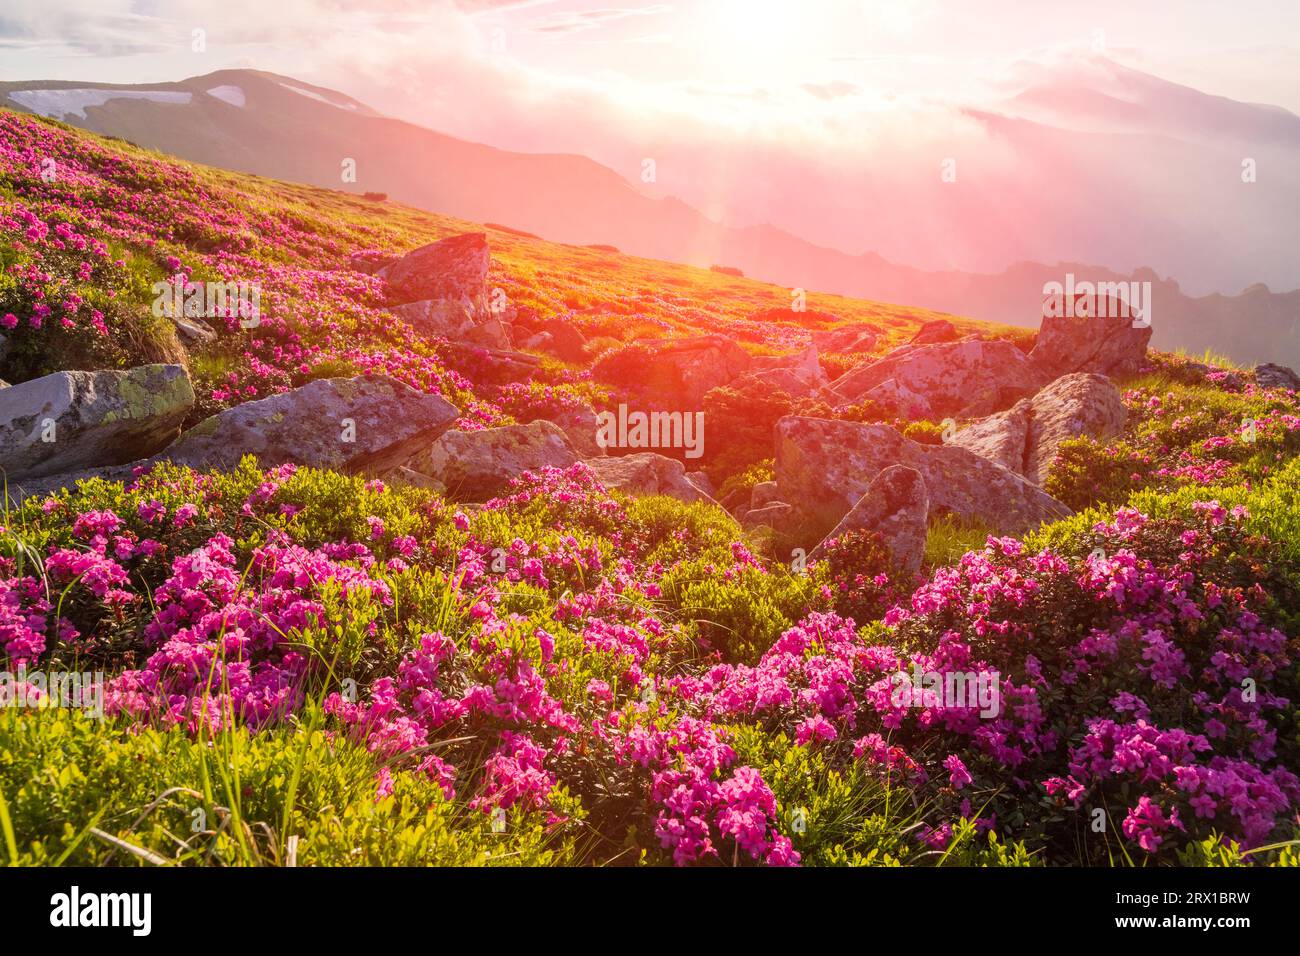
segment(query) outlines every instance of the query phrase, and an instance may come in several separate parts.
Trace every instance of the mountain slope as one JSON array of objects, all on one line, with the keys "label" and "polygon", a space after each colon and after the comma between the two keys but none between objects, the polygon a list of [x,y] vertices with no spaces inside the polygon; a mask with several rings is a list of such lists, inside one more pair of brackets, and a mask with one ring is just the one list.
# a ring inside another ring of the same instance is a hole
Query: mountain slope
[{"label": "mountain slope", "polygon": [[[1038,325],[1044,283],[1063,280],[1067,271],[1098,282],[1125,276],[1093,265],[1015,265],[998,274],[922,270],[898,265],[874,253],[853,255],[810,243],[774,226],[724,228],[678,200],[648,198],[610,169],[580,156],[514,153],[458,139],[381,115],[344,95],[273,74],[238,69],[149,87],[37,82],[0,83],[0,90],[15,107],[62,117],[67,121],[196,161],[270,177],[356,191],[378,191],[417,206],[474,221],[503,223],[565,243],[609,243],[634,254],[704,266],[719,262],[791,288],[820,289],[1031,327]],[[1300,293],[1274,294],[1256,286],[1239,295],[1187,296],[1172,279],[1159,283],[1154,343],[1160,347],[1220,351],[1244,362],[1275,360],[1300,365]],[[1170,169],[1178,168],[1181,140],[1143,133],[1139,151],[1125,129],[1083,131],[1057,128],[998,114],[980,114],[973,117],[991,132],[1083,182],[1111,154],[1148,151]],[[1166,219],[1153,219],[1127,231],[1135,242],[1174,244],[1204,272],[1221,253],[1222,243]],[[1089,195],[1051,197],[1054,221],[1088,227]],[[1019,105],[1051,103],[1057,123],[1068,110],[1078,125],[1090,110],[1040,91]],[[1022,224],[994,220],[983,206],[970,206],[969,215],[987,222],[986,232],[1013,237]],[[1139,106],[1143,128],[1162,101],[1149,91]],[[1281,135],[1292,136],[1285,120],[1260,107],[1253,116],[1280,124]],[[343,181],[346,160],[355,161],[356,182]],[[1285,234],[1261,239],[1271,246],[1285,246]],[[1173,189],[1160,203],[1167,206],[1177,197]],[[1155,279],[1140,269],[1131,278]]]}]

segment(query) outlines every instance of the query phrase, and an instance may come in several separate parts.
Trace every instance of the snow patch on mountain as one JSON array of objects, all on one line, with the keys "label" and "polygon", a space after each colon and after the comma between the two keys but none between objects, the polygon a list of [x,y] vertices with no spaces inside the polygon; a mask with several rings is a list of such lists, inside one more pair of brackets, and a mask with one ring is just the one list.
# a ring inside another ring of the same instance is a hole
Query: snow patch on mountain
[{"label": "snow patch on mountain", "polygon": [[281,86],[296,93],[332,106],[336,108],[355,111],[357,107],[352,103],[343,104],[335,102],[319,93],[287,84],[281,82]]},{"label": "snow patch on mountain", "polygon": [[207,94],[232,105],[236,107],[243,108],[246,102],[245,93],[241,87],[233,85],[223,85],[206,90]]},{"label": "snow patch on mountain", "polygon": [[41,89],[14,91],[8,94],[12,101],[33,112],[59,121],[72,114],[82,119],[86,118],[86,107],[101,106],[114,99],[142,99],[160,103],[184,105],[191,101],[193,94],[186,92],[109,90],[105,89]]}]

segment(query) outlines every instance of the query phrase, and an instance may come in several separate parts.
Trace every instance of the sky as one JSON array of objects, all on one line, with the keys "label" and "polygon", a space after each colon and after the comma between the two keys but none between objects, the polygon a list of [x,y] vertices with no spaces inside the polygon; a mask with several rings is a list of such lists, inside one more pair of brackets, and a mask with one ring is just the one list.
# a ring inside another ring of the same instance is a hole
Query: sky
[{"label": "sky", "polygon": [[[543,99],[605,95],[625,109],[692,113],[726,125],[760,124],[808,92],[826,102],[845,98],[885,105],[900,97],[979,98],[1020,60],[1072,49],[1101,49],[1115,59],[1156,75],[1235,99],[1280,105],[1300,114],[1300,5],[1292,0],[923,0],[690,0],[621,3],[616,0],[201,0],[6,0],[0,10],[0,78],[156,82],[234,66],[256,66],[370,96],[381,111],[427,119],[429,86],[438,87],[438,70],[473,71]],[[205,30],[206,48],[192,51],[194,29]]]},{"label": "sky", "polygon": [[[1060,81],[1135,96],[1116,81],[1112,63],[1241,102],[1269,104],[1300,114],[1300,3],[1295,0],[836,0],[77,0],[0,0],[0,78],[160,82],[238,66],[272,71],[347,93],[379,111],[461,137],[519,151],[581,153],[609,166],[653,196],[680,196],[716,220],[743,227],[771,221],[812,239],[857,253],[878,245],[879,231],[864,239],[852,220],[875,201],[868,193],[852,211],[837,215],[836,200],[862,171],[915,164],[927,176],[957,141],[977,160],[1016,176],[1015,157],[1000,156],[968,109],[1005,111],[1010,98],[1033,85]],[[999,268],[974,242],[929,267]],[[917,263],[928,240],[920,234],[898,255]],[[647,158],[657,162],[653,183],[641,176]]]}]

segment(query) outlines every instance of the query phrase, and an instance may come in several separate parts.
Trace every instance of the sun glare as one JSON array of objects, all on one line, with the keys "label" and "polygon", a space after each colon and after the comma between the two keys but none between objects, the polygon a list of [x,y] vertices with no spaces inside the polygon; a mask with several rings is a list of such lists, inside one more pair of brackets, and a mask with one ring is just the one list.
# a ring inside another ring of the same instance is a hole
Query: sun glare
[{"label": "sun glare", "polygon": [[701,49],[710,60],[736,73],[736,80],[755,81],[785,75],[795,70],[808,37],[807,17],[801,16],[799,5],[770,0],[710,0],[701,10],[696,36]]}]

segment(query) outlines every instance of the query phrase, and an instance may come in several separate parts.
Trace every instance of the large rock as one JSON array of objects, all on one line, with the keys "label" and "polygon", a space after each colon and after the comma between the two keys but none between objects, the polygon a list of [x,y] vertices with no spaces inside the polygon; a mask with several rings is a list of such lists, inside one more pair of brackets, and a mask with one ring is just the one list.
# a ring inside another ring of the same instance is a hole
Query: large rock
[{"label": "large rock", "polygon": [[553,317],[542,324],[541,332],[549,336],[549,341],[544,349],[563,361],[573,363],[584,363],[586,359],[586,351],[587,339],[578,329],[568,322]]},{"label": "large rock", "polygon": [[951,444],[966,448],[1040,485],[1044,484],[1061,443],[1068,439],[1084,436],[1102,440],[1122,434],[1127,415],[1121,392],[1107,377],[1089,373],[1077,373],[1061,377],[1034,395],[1032,399],[1023,400],[1007,411],[975,422],[955,435]]},{"label": "large rock", "polygon": [[245,454],[255,455],[264,468],[288,462],[347,472],[382,471],[397,467],[434,442],[459,415],[457,409],[440,396],[425,394],[385,376],[315,380],[295,390],[230,408],[197,424],[157,457],[198,469],[233,468]]},{"label": "large rock", "polygon": [[174,325],[178,338],[182,344],[187,350],[194,351],[215,342],[218,336],[216,332],[200,319],[195,319],[172,315],[171,320]]},{"label": "large rock", "polygon": [[1020,476],[960,446],[917,444],[888,426],[787,415],[776,424],[775,476],[780,499],[791,503],[800,511],[801,529],[808,540],[818,541],[854,507],[878,474],[891,465],[902,464],[919,471],[928,491],[931,510],[983,522],[999,533],[1020,533],[1070,514],[1070,509]]},{"label": "large rock", "polygon": [[914,395],[923,400],[931,412],[936,414],[990,412],[1005,408],[1032,391],[1034,380],[1026,356],[1012,343],[1001,340],[964,340],[956,342],[905,348],[891,353],[883,358],[857,366],[833,382],[826,390],[828,398],[840,404],[855,404],[883,385],[887,397]]},{"label": "large rock", "polygon": [[349,256],[348,263],[350,269],[370,275],[374,275],[382,268],[396,261],[398,257],[375,250],[366,250],[353,253]]},{"label": "large rock", "polygon": [[487,278],[490,260],[486,235],[482,233],[469,233],[451,237],[423,246],[380,268],[376,274],[386,282],[389,305],[398,305],[425,300],[462,303],[468,312],[477,318],[487,318]]},{"label": "large rock", "polygon": [[607,489],[622,491],[633,496],[664,495],[688,502],[704,501],[714,503],[712,498],[688,477],[682,462],[651,452],[589,459],[585,463]]},{"label": "large rock", "polygon": [[871,389],[862,398],[872,402],[887,414],[910,419],[922,419],[931,417],[934,413],[929,400],[924,396],[899,383],[897,379],[891,378]]},{"label": "large rock", "polygon": [[595,411],[590,405],[584,403],[580,406],[564,408],[553,412],[547,420],[552,421],[562,429],[580,458],[598,457],[607,454],[606,449],[599,444],[596,437],[601,425]]},{"label": "large rock", "polygon": [[880,472],[854,506],[809,556],[815,559],[824,556],[829,543],[850,531],[861,530],[879,533],[897,568],[908,574],[915,574],[920,568],[924,554],[928,530],[929,498],[924,480],[917,470],[901,465],[891,465]]},{"label": "large rock", "polygon": [[774,501],[760,508],[747,509],[739,520],[744,528],[753,528],[764,526],[769,527],[783,534],[789,527],[795,516],[795,509],[790,505],[784,502]]},{"label": "large rock", "polygon": [[567,468],[579,459],[563,429],[550,421],[538,420],[526,425],[509,425],[475,431],[450,431],[441,436],[429,449],[412,460],[409,466],[429,475],[444,485],[450,497],[463,501],[482,502],[507,493],[511,480],[527,472],[537,472],[546,467]]},{"label": "large rock", "polygon": [[424,299],[388,307],[389,311],[406,322],[423,335],[431,337],[441,337],[456,341],[463,339],[475,326],[478,318],[471,308],[471,304],[455,299]]},{"label": "large rock", "polygon": [[[1048,381],[1073,372],[1092,372],[1109,376],[1129,375],[1137,372],[1143,365],[1152,331],[1151,325],[1122,314],[1109,317],[1070,317],[1058,314],[1066,310],[1060,308],[1046,309],[1030,359],[1041,381]],[[1111,312],[1125,312],[1126,308],[1107,309]]]},{"label": "large rock", "polygon": [[514,382],[526,382],[534,378],[540,369],[542,361],[539,357],[528,353],[457,342],[448,351],[448,364],[456,370],[464,373],[478,385],[502,385]]},{"label": "large rock", "polygon": [[958,331],[951,321],[942,319],[925,322],[910,341],[910,344],[917,345],[937,344],[957,341],[961,337]]},{"label": "large rock", "polygon": [[874,347],[880,335],[880,329],[868,323],[856,323],[832,329],[814,331],[811,335],[813,345],[822,353],[849,353],[870,352]]},{"label": "large rock", "polygon": [[595,368],[596,377],[623,385],[637,386],[662,396],[672,396],[685,409],[699,409],[705,393],[714,388],[730,384],[751,368],[751,357],[734,341],[722,335],[705,335],[684,339],[637,342],[631,347],[602,358]]},{"label": "large rock", "polygon": [[820,364],[818,349],[813,345],[801,352],[791,355],[754,358],[751,364],[753,370],[739,379],[737,384],[742,385],[750,381],[761,382],[773,390],[783,391],[794,398],[814,394],[827,384],[828,379]]},{"label": "large rock", "polygon": [[45,475],[124,463],[152,454],[174,438],[194,403],[194,392],[187,371],[179,365],[147,365],[124,371],[64,371],[0,389],[0,465],[10,478]]},{"label": "large rock", "polygon": [[1279,364],[1271,363],[1263,363],[1255,366],[1253,371],[1257,385],[1262,388],[1282,388],[1300,392],[1300,376],[1290,368]]},{"label": "large rock", "polygon": [[778,487],[775,481],[757,482],[751,489],[749,505],[750,509],[760,509],[780,500]]}]

